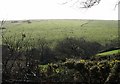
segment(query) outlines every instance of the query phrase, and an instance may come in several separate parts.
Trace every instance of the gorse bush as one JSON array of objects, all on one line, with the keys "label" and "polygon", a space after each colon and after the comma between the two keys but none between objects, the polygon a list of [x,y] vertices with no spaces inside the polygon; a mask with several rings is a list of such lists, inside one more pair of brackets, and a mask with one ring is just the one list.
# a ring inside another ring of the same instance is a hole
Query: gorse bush
[{"label": "gorse bush", "polygon": [[[44,38],[40,38],[36,41],[32,42],[31,39],[26,38],[26,36],[25,34],[21,34],[21,38],[20,38],[16,40],[16,37],[3,37],[3,45],[2,43],[3,51],[2,49],[3,57],[3,81],[8,80],[14,79],[15,80],[37,80],[49,82],[82,82],[93,83],[93,84],[97,82],[98,83],[104,83],[105,81],[107,82],[119,77],[120,76],[116,75],[117,71],[119,74],[118,67],[119,63],[115,66],[114,67],[114,63],[110,63],[101,61],[102,62],[90,61],[86,61],[83,59],[87,59],[99,52],[102,48],[103,46],[96,42],[91,42],[86,40],[82,38],[78,39],[79,38],[75,38],[69,37],[71,38],[66,38],[60,41],[53,47],[51,47],[51,43]],[[111,76],[115,78],[112,79],[110,74],[108,73],[110,72],[116,74],[113,76]],[[78,57],[80,59],[78,63],[77,61]],[[69,60],[69,59],[73,59],[74,60]],[[13,38],[14,40],[10,39]],[[61,61],[62,59],[62,63]]]}]

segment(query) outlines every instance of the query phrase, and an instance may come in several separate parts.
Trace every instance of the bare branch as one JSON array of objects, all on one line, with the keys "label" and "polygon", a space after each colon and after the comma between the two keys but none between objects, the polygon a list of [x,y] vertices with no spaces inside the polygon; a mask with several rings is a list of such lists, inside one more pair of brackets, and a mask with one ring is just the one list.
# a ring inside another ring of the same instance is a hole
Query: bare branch
[{"label": "bare branch", "polygon": [[117,6],[120,5],[120,0],[118,0],[118,1],[115,5],[114,9],[116,9]]},{"label": "bare branch", "polygon": [[2,34],[3,37],[3,29],[7,29],[4,27],[4,25],[6,21],[4,20],[2,20],[0,24],[0,27]]},{"label": "bare branch", "polygon": [[4,20],[2,20],[1,23],[1,27],[3,27],[3,26],[6,21]]},{"label": "bare branch", "polygon": [[83,1],[81,5],[82,5],[84,6],[80,8],[91,8],[91,7],[99,4],[101,0],[88,0],[84,2]]},{"label": "bare branch", "polygon": [[91,7],[99,4],[101,0],[83,0],[85,1],[81,0],[70,0],[68,1],[67,1],[61,4],[63,4],[63,5],[72,3],[71,7],[77,5],[80,7],[78,8],[91,8]]}]

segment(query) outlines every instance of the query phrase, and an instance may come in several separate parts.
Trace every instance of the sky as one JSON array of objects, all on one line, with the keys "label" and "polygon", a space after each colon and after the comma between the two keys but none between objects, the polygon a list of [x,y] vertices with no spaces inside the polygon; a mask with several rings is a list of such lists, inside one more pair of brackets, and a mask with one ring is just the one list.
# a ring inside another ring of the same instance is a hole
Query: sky
[{"label": "sky", "polygon": [[66,1],[64,0],[0,0],[0,20],[4,20],[2,19],[9,20],[18,20],[35,19],[93,19],[110,20],[117,20],[118,18],[118,9],[117,7],[114,11],[115,4],[116,4],[118,0],[101,0],[100,4],[92,7],[93,8],[85,9],[80,9],[75,6],[72,6],[72,8],[70,4],[61,5],[63,4],[60,4]]}]

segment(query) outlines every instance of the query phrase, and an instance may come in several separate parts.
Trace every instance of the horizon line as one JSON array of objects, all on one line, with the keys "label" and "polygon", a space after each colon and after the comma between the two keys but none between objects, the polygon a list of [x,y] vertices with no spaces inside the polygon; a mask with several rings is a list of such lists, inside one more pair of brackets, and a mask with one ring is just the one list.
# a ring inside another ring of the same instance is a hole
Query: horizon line
[{"label": "horizon line", "polygon": [[39,19],[40,18],[36,19],[0,19],[1,22],[2,20],[9,21],[18,21],[31,20],[108,20],[119,21],[119,19],[83,19],[77,18],[79,19],[73,18],[74,19],[70,18],[45,18],[41,19],[43,18]]}]

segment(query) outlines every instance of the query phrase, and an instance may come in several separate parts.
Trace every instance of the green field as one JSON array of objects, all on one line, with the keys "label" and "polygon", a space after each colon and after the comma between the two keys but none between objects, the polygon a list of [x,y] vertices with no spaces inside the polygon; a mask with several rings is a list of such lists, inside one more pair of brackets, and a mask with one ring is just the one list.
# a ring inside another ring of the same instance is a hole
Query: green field
[{"label": "green field", "polygon": [[[20,38],[23,32],[26,36],[27,37],[24,39],[28,40],[28,39],[32,42],[30,43],[34,42],[34,44],[36,40],[40,38],[44,38],[49,41],[53,43],[66,37],[73,37],[80,38],[82,37],[90,41],[96,41],[102,44],[104,44],[110,42],[112,40],[117,38],[118,36],[118,28],[117,21],[97,20],[32,20],[31,23],[23,22],[24,21],[19,21],[16,23],[12,23],[9,21],[6,22],[4,26],[7,28],[4,31],[4,35],[5,37],[13,39],[14,37],[14,40],[18,40]],[[30,40],[31,39],[33,39],[34,37],[34,40]],[[82,25],[83,24],[85,25]]]},{"label": "green field", "polygon": [[117,50],[114,50],[110,51],[97,54],[96,56],[107,56],[117,54],[115,55],[120,54],[120,49]]}]

